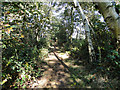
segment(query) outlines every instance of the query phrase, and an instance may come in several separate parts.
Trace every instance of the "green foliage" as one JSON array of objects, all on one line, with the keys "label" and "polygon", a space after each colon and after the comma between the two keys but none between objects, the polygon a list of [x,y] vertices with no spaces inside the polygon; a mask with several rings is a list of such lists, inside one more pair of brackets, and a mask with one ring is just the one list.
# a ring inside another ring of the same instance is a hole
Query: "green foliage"
[{"label": "green foliage", "polygon": [[119,73],[120,65],[120,55],[119,51],[116,50],[117,46],[116,41],[113,35],[108,28],[107,28],[105,23],[103,22],[99,22],[101,21],[95,18],[92,21],[94,26],[93,27],[93,28],[95,32],[95,34],[91,33],[93,44],[95,51],[96,57],[96,61],[94,61],[94,62],[90,64],[89,61],[89,56],[88,49],[87,40],[73,40],[72,44],[72,48],[69,47],[70,51],[70,53],[72,57],[77,59],[77,61],[75,61],[78,66],[80,60],[86,61],[85,62],[87,66],[88,63],[89,68],[94,69],[93,73],[99,72],[99,73],[109,76],[111,78],[115,78],[119,77],[120,71]]},{"label": "green foliage", "polygon": [[[94,29],[95,34],[91,33],[92,41],[95,51],[96,57],[96,61],[95,61],[91,64],[90,65],[89,60],[88,43],[86,39],[78,40],[72,39],[72,34],[74,33],[74,29],[76,26],[77,28],[76,23],[81,26],[82,25],[81,18],[79,14],[75,9],[73,3],[64,4],[62,2],[60,6],[63,4],[63,7],[65,6],[65,12],[60,15],[59,19],[56,17],[51,17],[52,13],[48,8],[52,8],[46,3],[35,3],[29,2],[31,3],[15,2],[10,2],[4,3],[3,1],[2,11],[3,9],[2,15],[2,19],[1,23],[2,27],[2,43],[3,41],[2,50],[2,86],[7,89],[10,88],[18,88],[20,87],[25,88],[28,86],[24,83],[29,82],[42,74],[41,69],[38,64],[41,64],[45,57],[47,57],[48,53],[48,47],[56,44],[53,42],[57,42],[58,47],[63,47],[61,50],[70,52],[71,57],[76,59],[76,64],[80,65],[79,61],[84,60],[86,67],[88,63],[94,70],[93,74],[94,73],[98,72],[103,74],[107,74],[110,77],[118,77],[120,73],[120,54],[116,49],[116,45],[117,47],[116,41],[113,36],[106,24],[104,22],[100,22],[101,15],[95,15],[95,18],[91,15],[89,15],[89,12],[94,12],[94,10],[92,11],[88,11],[94,8],[91,8],[92,4],[83,3],[82,6],[86,5],[86,7],[84,7],[84,11],[85,12],[92,23],[93,31]],[[76,86],[77,83],[73,83],[72,87],[73,86]],[[76,70],[72,70],[76,72],[73,72],[78,74]],[[120,5],[116,5],[117,9]],[[76,75],[72,76],[74,77],[78,76]],[[85,86],[83,82],[82,86]],[[85,10],[87,8],[89,9]],[[51,40],[53,39],[54,41]]]},{"label": "green foliage", "polygon": [[58,40],[58,45],[61,46],[62,46],[64,42],[65,44],[67,40],[67,38],[65,30],[61,29],[60,31],[56,33],[56,36]]},{"label": "green foliage", "polygon": [[[70,53],[72,57],[78,59],[77,63],[80,61],[78,60],[82,60],[81,59],[86,61],[84,62],[88,62],[89,58],[88,56],[89,56],[87,44],[87,41],[85,40],[73,40],[72,42],[72,46],[74,47],[70,48],[70,52],[72,53]],[[78,58],[78,56],[79,56],[79,57]]]},{"label": "green foliage", "polygon": [[[32,10],[36,8],[36,4],[30,3],[20,3],[18,2],[14,3],[10,2],[12,3],[3,3],[4,7],[5,7],[4,10],[3,15],[4,13],[5,18],[2,23],[3,24],[2,35],[2,43],[3,41],[2,50],[2,80],[3,80],[2,84],[3,88],[18,88],[20,87],[25,88],[25,82],[30,81],[32,78],[40,76],[42,74],[40,69],[37,65],[41,63],[41,59],[45,56],[44,55],[40,57],[41,53],[42,55],[41,49],[47,47],[47,43],[45,38],[41,37],[40,36],[39,32],[41,31],[40,26],[38,25],[42,20],[42,18],[39,22],[38,19],[34,14],[35,10],[34,11]],[[30,23],[32,22],[31,19],[34,19],[32,20],[39,23]],[[40,11],[39,13],[38,11],[37,14],[41,15]],[[18,18],[15,18],[12,16],[10,15],[13,15]],[[29,7],[29,9],[27,12],[27,9],[25,9]],[[49,51],[46,51],[46,56],[48,52]],[[9,18],[12,20],[11,22],[9,19]],[[28,15],[31,14],[31,17]],[[34,8],[32,6],[33,4]],[[29,13],[28,11],[29,11],[31,12]]]},{"label": "green foliage", "polygon": [[[120,65],[120,61],[119,63],[120,57],[120,55],[118,51],[116,50],[117,46],[116,41],[112,33],[107,29],[105,28],[107,28],[105,23],[101,22],[100,23],[97,19],[95,22],[93,20],[93,22],[95,26],[94,28],[95,32],[95,36],[97,37],[92,36],[93,42],[95,48],[96,56],[97,59],[95,63],[94,61],[95,68],[94,66],[95,72],[97,69],[97,72],[102,72],[100,73],[106,74],[110,77],[113,78],[113,77],[115,78],[119,76],[120,72],[119,73]],[[93,39],[96,38],[96,40]]]},{"label": "green foliage", "polygon": [[[12,39],[14,40],[10,39],[12,40],[4,40],[3,43],[3,64],[2,62],[3,69],[2,76],[3,74],[2,78],[3,80],[7,78],[9,74],[9,78],[10,76],[11,78],[10,82],[11,81],[15,80],[18,75],[18,73],[21,73],[25,75],[26,76],[36,76],[37,73],[38,75],[38,69],[36,61],[38,61],[38,59],[41,60],[38,58],[40,50],[35,47],[37,46],[31,47],[28,45],[23,43],[17,42],[13,42],[16,40]],[[23,78],[20,84],[21,85],[23,84],[23,80],[24,82],[27,81]],[[19,86],[18,83],[17,85]]]}]

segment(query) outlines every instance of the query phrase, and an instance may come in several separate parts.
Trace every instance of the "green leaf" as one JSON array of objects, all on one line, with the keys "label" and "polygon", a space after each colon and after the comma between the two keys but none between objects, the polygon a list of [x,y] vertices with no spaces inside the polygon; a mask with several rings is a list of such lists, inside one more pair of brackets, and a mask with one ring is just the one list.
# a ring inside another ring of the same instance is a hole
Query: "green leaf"
[{"label": "green leaf", "polygon": [[26,88],[26,85],[24,83],[23,88]]},{"label": "green leaf", "polygon": [[22,80],[26,81],[25,80],[25,77],[23,75]]},{"label": "green leaf", "polygon": [[13,28],[17,28],[17,26],[15,25],[10,26]]},{"label": "green leaf", "polygon": [[15,66],[13,66],[12,69],[15,70]]},{"label": "green leaf", "polygon": [[118,62],[114,62],[117,64],[118,66]]},{"label": "green leaf", "polygon": [[18,88],[16,85],[14,88]]},{"label": "green leaf", "polygon": [[22,79],[20,84],[23,85],[23,81]]}]

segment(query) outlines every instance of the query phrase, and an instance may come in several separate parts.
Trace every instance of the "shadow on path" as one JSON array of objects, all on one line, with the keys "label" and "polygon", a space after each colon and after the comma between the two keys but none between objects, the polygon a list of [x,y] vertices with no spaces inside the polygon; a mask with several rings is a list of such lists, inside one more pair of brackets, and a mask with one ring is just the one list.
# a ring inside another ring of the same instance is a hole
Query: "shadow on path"
[{"label": "shadow on path", "polygon": [[[84,64],[83,66],[81,61],[81,65],[76,65],[71,61],[75,61],[74,60],[70,58],[68,54],[64,53],[62,53],[54,48],[52,48],[48,55],[48,58],[45,58],[44,61],[45,62],[47,63],[42,63],[38,64],[40,69],[41,69],[41,72],[43,72],[42,77],[38,77],[36,81],[31,84],[30,88],[97,88],[101,86],[100,84],[105,84],[101,81],[100,83],[98,82],[96,82],[101,80],[97,80],[94,78],[97,76],[90,74],[90,72],[86,70]],[[69,60],[70,59],[72,60]]]},{"label": "shadow on path", "polygon": [[43,73],[42,77],[39,77],[36,81],[31,84],[30,88],[71,88],[71,84],[75,82],[71,79],[71,76],[68,68],[70,68],[66,65],[65,64],[62,60],[59,59],[59,58],[55,53],[51,52],[48,54],[48,58],[46,58],[43,60],[47,63],[42,63],[39,65],[39,69],[40,67]]}]

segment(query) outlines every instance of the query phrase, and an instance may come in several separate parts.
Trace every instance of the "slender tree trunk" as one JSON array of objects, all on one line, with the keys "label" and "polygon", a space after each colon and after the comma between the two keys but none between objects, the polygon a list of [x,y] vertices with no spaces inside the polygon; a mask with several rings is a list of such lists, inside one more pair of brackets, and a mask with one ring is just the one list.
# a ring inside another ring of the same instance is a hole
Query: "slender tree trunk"
[{"label": "slender tree trunk", "polygon": [[[2,81],[2,28],[1,26],[0,28],[0,82],[3,82]],[[2,27],[3,24],[1,19],[2,15],[1,12],[2,14],[2,2],[0,2],[0,24]],[[0,84],[0,89],[2,89],[1,83]]]},{"label": "slender tree trunk", "polygon": [[90,61],[92,62],[96,60],[95,56],[95,52],[93,46],[90,34],[89,22],[88,21],[80,5],[77,1],[78,0],[74,0],[74,3],[76,7],[78,7],[79,10],[82,17],[82,18],[84,25],[86,36],[88,43],[88,47],[89,51]]},{"label": "slender tree trunk", "polygon": [[78,38],[78,30],[77,30],[76,41]]},{"label": "slender tree trunk", "polygon": [[98,6],[98,8],[100,12],[103,16],[108,26],[111,30],[113,33],[115,37],[118,41],[119,45],[119,49],[120,47],[120,17],[116,12],[114,7],[110,1],[108,0],[108,2],[100,2],[96,3]]}]

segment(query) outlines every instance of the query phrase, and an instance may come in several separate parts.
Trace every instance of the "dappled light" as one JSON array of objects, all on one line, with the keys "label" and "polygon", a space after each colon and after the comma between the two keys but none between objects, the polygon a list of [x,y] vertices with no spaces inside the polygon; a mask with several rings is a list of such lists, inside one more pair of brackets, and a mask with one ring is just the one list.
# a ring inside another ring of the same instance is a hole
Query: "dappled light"
[{"label": "dappled light", "polygon": [[120,26],[120,1],[112,1],[108,0],[108,2],[77,2],[80,0],[73,0],[73,2],[58,2],[54,0],[53,1],[45,2],[0,2],[1,13],[0,24],[1,24],[0,29],[1,36],[0,37],[0,42],[1,46],[0,51],[2,61],[0,67],[2,66],[1,71],[2,71],[0,84],[2,85],[2,88],[7,90],[10,89],[51,89],[56,88],[60,89],[69,88],[74,89],[78,88],[83,89],[89,88],[94,89],[103,88],[107,90],[113,90],[120,87]]},{"label": "dappled light", "polygon": [[66,84],[70,85],[67,83],[70,83],[69,79],[70,81],[70,75],[66,69],[64,67],[57,59],[53,53],[49,53],[47,58],[43,59],[47,62],[47,65],[42,65],[42,67],[44,71],[43,73],[43,77],[37,79],[37,82],[32,84],[33,85],[27,87],[36,88],[46,88],[53,87],[53,88],[68,87],[64,85],[68,85]]}]

